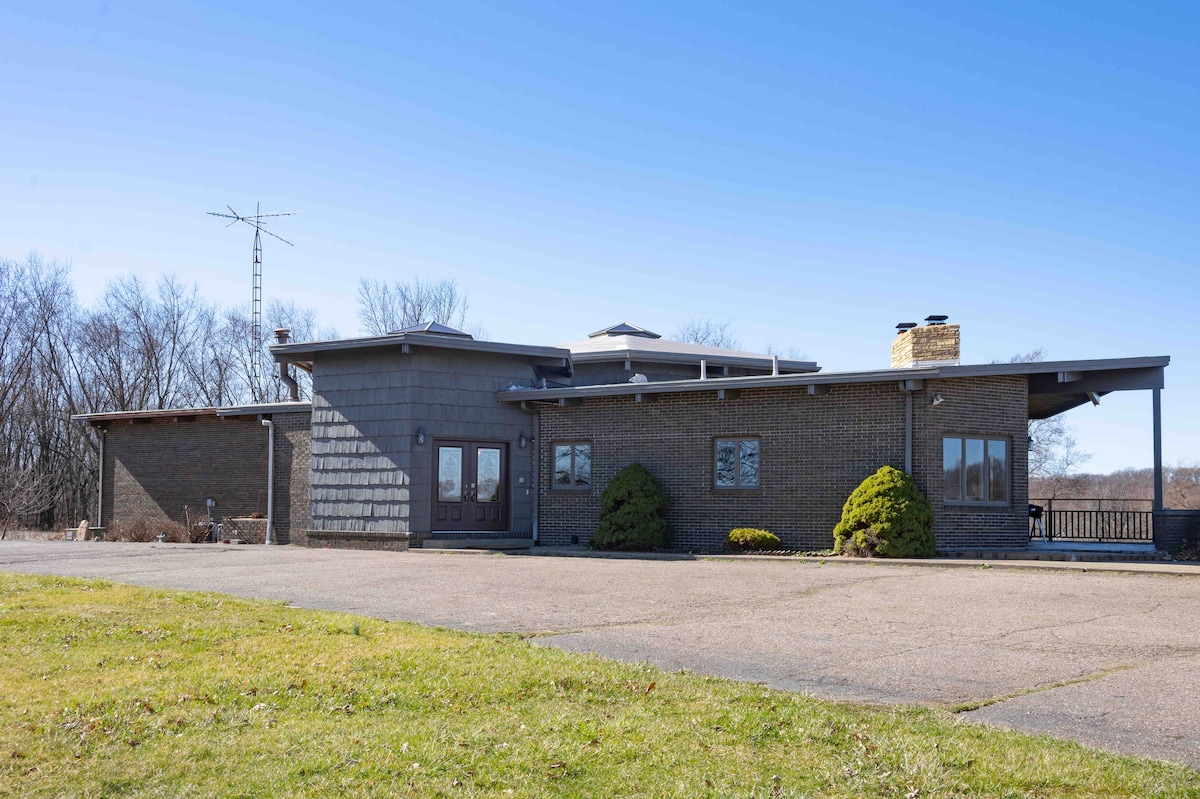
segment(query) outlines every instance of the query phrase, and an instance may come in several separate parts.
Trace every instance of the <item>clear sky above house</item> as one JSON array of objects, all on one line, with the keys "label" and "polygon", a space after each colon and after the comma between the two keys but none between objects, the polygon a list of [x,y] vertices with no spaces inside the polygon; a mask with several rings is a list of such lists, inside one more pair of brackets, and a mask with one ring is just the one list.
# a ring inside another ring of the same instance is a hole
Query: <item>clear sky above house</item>
[{"label": "clear sky above house", "polygon": [[[707,3],[440,2],[400,4],[184,3],[11,3],[0,16],[0,257],[22,258],[31,251],[69,263],[82,296],[95,298],[115,276],[173,271],[221,303],[250,302],[250,233],[204,215],[224,208],[302,211],[275,228],[297,246],[264,243],[264,296],[316,307],[323,324],[354,334],[358,278],[452,277],[471,295],[471,316],[497,340],[542,344],[571,340],[623,320],[667,334],[691,317],[728,319],[745,349],[792,348],[830,370],[885,367],[894,323],[943,312],[962,325],[964,362],[987,362],[1043,346],[1051,359],[1171,354],[1164,400],[1166,461],[1200,460],[1200,348],[1197,344],[1200,241],[1200,3],[1170,3]],[[1067,414],[1096,471],[1150,465],[1150,396],[1136,391]]]}]

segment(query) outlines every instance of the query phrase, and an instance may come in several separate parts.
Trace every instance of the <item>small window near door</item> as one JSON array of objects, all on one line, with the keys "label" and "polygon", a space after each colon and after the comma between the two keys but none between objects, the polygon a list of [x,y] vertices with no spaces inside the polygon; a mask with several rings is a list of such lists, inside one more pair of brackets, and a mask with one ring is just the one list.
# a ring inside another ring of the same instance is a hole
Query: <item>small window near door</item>
[{"label": "small window near door", "polygon": [[944,501],[948,504],[1008,504],[1008,446],[1006,440],[980,437],[944,437],[943,442],[943,453]]},{"label": "small window near door", "polygon": [[715,487],[720,488],[759,488],[759,440],[751,438],[742,439],[718,439],[715,443]]},{"label": "small window near door", "polygon": [[554,444],[554,463],[553,486],[557,489],[591,489],[591,445],[586,443]]}]

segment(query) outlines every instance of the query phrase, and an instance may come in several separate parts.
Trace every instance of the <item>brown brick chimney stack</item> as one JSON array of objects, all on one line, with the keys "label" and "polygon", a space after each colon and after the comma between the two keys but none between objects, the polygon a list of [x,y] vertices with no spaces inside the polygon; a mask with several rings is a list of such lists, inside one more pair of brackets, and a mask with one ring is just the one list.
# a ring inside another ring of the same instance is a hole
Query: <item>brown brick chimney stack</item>
[{"label": "brown brick chimney stack", "polygon": [[898,325],[899,331],[892,344],[891,355],[891,368],[905,368],[938,365],[958,364],[960,356],[960,337],[959,326],[945,323],[946,316],[931,316],[926,319],[927,324],[922,327],[912,326],[910,322]]}]

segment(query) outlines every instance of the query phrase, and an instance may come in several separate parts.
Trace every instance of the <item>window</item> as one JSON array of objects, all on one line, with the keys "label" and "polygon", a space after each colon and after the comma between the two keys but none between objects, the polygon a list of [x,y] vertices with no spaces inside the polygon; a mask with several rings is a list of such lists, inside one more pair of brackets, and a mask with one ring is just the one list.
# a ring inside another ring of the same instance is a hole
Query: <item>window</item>
[{"label": "window", "polygon": [[1007,441],[1002,439],[955,437],[945,437],[943,443],[944,501],[948,503],[1004,503],[1008,501],[1007,488],[1008,478]]},{"label": "window", "polygon": [[718,439],[715,443],[715,487],[720,488],[759,488],[759,441],[755,439]]},{"label": "window", "polygon": [[577,489],[587,489],[591,487],[591,445],[583,443],[554,444],[554,469],[553,484],[554,488]]}]

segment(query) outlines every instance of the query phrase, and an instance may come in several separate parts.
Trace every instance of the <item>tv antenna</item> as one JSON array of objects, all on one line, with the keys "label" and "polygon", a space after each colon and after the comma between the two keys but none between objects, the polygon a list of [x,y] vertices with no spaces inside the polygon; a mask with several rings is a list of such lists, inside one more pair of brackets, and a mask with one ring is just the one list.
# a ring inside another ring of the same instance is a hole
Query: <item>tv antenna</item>
[{"label": "tv antenna", "polygon": [[206,212],[210,215],[230,220],[226,227],[242,222],[254,228],[255,232],[253,248],[252,271],[252,338],[255,348],[254,355],[251,359],[251,372],[254,392],[259,388],[261,371],[261,328],[262,251],[261,233],[265,233],[290,246],[295,246],[291,242],[274,233],[266,227],[265,219],[294,215],[298,212],[261,213],[260,203],[256,203],[256,214],[243,216],[227,205],[229,213],[219,212]]}]

